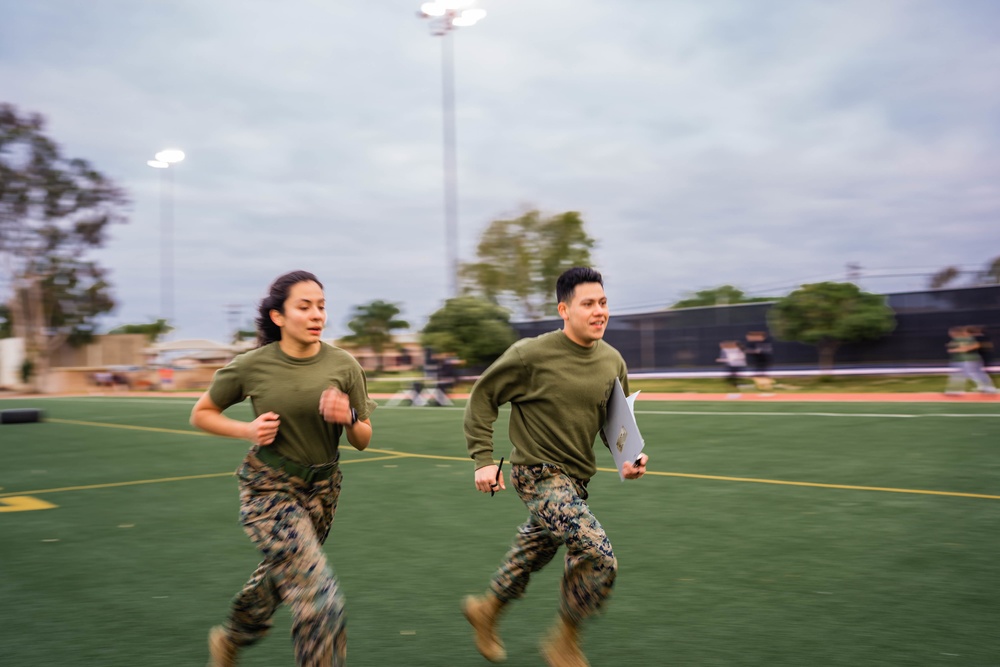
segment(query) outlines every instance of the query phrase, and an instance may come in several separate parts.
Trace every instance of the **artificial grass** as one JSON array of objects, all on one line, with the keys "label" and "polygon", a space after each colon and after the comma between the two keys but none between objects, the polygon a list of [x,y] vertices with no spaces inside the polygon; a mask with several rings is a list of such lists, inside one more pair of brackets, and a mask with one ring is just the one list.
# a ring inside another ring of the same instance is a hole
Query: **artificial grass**
[{"label": "artificial grass", "polygon": [[[612,539],[620,565],[619,581],[606,614],[586,628],[585,648],[593,665],[975,665],[993,662],[998,639],[995,555],[1000,544],[1000,492],[995,448],[1000,439],[1000,419],[996,405],[852,404],[678,404],[640,403],[638,414],[654,473],[640,481],[621,483],[614,472],[599,472],[591,484],[591,504]],[[58,505],[50,510],[0,513],[0,656],[11,665],[202,665],[207,629],[225,616],[227,603],[258,562],[237,521],[235,470],[246,444],[197,434],[185,424],[193,400],[109,398],[38,400],[48,416],[44,423],[0,426],[0,500],[25,493]],[[327,548],[348,600],[351,665],[482,665],[457,606],[462,596],[483,589],[526,511],[511,491],[492,498],[472,491],[472,463],[465,459],[460,409],[381,408],[375,412],[373,452],[344,451],[344,492]],[[554,561],[504,617],[502,628],[512,666],[543,664],[536,643],[555,614],[560,564]],[[288,613],[281,611],[271,638],[246,652],[241,666],[292,665]],[[905,489],[904,493],[738,481],[734,478]],[[922,493],[979,493],[993,499]],[[610,455],[599,453],[601,467],[610,468]]]}]

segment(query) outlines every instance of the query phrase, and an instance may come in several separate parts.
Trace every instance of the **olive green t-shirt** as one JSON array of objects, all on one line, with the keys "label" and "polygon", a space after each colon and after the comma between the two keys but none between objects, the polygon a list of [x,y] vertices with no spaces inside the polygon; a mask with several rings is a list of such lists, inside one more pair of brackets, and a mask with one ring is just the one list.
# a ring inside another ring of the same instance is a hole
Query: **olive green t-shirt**
[{"label": "olive green t-shirt", "polygon": [[347,394],[360,419],[367,419],[377,405],[368,397],[366,379],[363,369],[348,352],[324,343],[316,355],[306,358],[295,358],[285,354],[276,342],[239,355],[226,366],[215,373],[209,392],[210,399],[223,410],[250,397],[255,417],[270,411],[279,415],[280,425],[276,438],[269,447],[285,458],[306,465],[317,465],[339,460],[339,441],[343,426],[326,422],[319,413],[319,404],[322,392],[332,386]]},{"label": "olive green t-shirt", "polygon": [[474,386],[465,410],[464,428],[470,455],[475,461],[477,469],[493,463],[493,426],[502,404],[511,403],[509,434],[513,449],[510,460],[514,464],[534,465],[542,463],[556,464],[569,476],[587,480],[596,473],[595,440],[606,420],[607,404],[617,377],[628,394],[627,367],[619,352],[601,339],[589,348],[575,344],[560,330],[516,342],[484,372]]},{"label": "olive green t-shirt", "polygon": [[[953,338],[949,343],[948,347],[952,362],[964,362],[978,360],[980,356],[975,348],[977,344],[975,338],[970,336],[961,336]],[[959,350],[962,348],[969,348],[970,346],[974,349]]]}]

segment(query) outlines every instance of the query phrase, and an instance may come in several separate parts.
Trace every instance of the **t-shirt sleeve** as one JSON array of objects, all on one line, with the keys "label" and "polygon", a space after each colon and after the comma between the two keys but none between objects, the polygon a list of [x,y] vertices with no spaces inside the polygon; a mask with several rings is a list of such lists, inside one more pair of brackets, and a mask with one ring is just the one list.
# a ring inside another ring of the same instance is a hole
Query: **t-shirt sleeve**
[{"label": "t-shirt sleeve", "polygon": [[235,404],[242,402],[246,397],[243,384],[241,368],[242,354],[234,359],[226,366],[216,371],[208,391],[210,398],[214,404],[223,410]]},{"label": "t-shirt sleeve", "polygon": [[355,408],[359,420],[365,420],[369,418],[377,406],[377,403],[369,397],[367,389],[367,380],[364,371],[359,364],[354,362],[350,375],[350,385],[347,389],[347,392],[351,406]]}]

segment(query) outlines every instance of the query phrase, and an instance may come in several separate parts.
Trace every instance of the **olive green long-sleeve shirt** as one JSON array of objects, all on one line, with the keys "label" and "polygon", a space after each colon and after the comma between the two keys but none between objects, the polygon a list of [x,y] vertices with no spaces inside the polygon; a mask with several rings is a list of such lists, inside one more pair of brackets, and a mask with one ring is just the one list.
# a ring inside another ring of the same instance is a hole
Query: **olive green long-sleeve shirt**
[{"label": "olive green long-sleeve shirt", "polygon": [[465,410],[464,427],[469,453],[478,468],[493,464],[493,425],[498,417],[500,405],[511,403],[509,434],[513,448],[510,463],[529,465],[551,463],[559,466],[569,476],[587,480],[596,473],[595,440],[606,420],[607,404],[617,376],[628,395],[627,367],[619,352],[601,339],[589,348],[575,344],[560,330],[516,342],[484,372],[474,386]]}]

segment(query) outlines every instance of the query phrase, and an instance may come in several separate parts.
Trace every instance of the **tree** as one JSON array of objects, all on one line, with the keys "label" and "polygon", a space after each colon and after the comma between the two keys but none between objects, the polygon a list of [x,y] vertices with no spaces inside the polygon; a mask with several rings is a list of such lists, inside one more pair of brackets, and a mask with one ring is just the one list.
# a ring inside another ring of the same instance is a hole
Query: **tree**
[{"label": "tree", "polygon": [[955,266],[949,266],[939,271],[932,275],[928,283],[929,288],[934,289],[940,289],[953,282],[960,275],[960,271]]},{"label": "tree", "polygon": [[353,334],[343,337],[343,341],[360,346],[369,347],[376,355],[376,371],[381,372],[383,365],[383,353],[387,344],[391,342],[393,330],[410,328],[409,322],[395,318],[401,311],[397,305],[380,300],[375,300],[368,304],[355,307],[352,319],[347,323]]},{"label": "tree", "polygon": [[122,325],[111,330],[108,334],[145,334],[151,343],[172,331],[173,327],[170,326],[165,319],[158,319],[153,322],[146,324],[128,324]]},{"label": "tree", "polygon": [[237,329],[233,334],[231,342],[235,344],[243,343],[245,341],[251,341],[256,340],[257,332],[255,329]]},{"label": "tree", "polygon": [[589,266],[592,262],[590,252],[596,242],[585,233],[583,219],[578,212],[568,212],[546,218],[537,210],[529,210],[516,219],[493,221],[484,232],[477,247],[477,262],[462,265],[460,273],[464,293],[482,297],[494,304],[508,307],[514,313],[532,319],[556,314],[555,284],[558,277],[565,270],[574,266]]},{"label": "tree", "polygon": [[986,285],[1000,284],[1000,255],[990,262],[980,276],[980,283]]},{"label": "tree", "polygon": [[773,297],[747,297],[743,291],[729,284],[718,287],[699,291],[688,297],[677,302],[670,307],[675,308],[685,308],[759,302],[774,301]]},{"label": "tree", "polygon": [[0,304],[0,339],[13,337],[13,329],[10,309],[7,305]]},{"label": "tree", "polygon": [[58,146],[44,134],[44,118],[37,114],[20,114],[13,105],[0,103],[0,266],[8,276],[11,287],[10,312],[15,335],[25,338],[26,357],[34,364],[36,378],[45,378],[50,352],[65,342],[79,346],[92,339],[96,317],[113,309],[114,303],[105,270],[87,258],[87,252],[105,244],[107,224],[126,220],[122,210],[128,203],[123,191],[83,159],[63,157]]},{"label": "tree", "polygon": [[510,312],[504,308],[481,298],[470,296],[461,296],[447,300],[443,307],[431,315],[421,334],[421,344],[440,352],[452,353],[470,366],[487,366],[502,354],[518,337],[510,325]]},{"label": "tree", "polygon": [[864,292],[852,283],[824,282],[804,285],[779,301],[769,310],[768,317],[770,328],[777,338],[817,346],[819,351],[819,364],[821,369],[832,369],[834,355],[838,347],[843,343],[880,338],[890,333],[895,327],[895,315],[882,296]]}]

